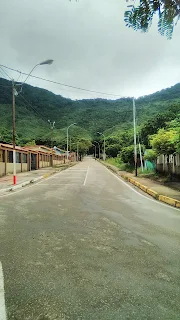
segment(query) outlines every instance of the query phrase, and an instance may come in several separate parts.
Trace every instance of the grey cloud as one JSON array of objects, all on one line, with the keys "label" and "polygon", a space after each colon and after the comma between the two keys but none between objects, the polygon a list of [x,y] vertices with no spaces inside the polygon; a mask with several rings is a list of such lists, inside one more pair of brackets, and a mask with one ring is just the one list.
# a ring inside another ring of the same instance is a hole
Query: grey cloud
[{"label": "grey cloud", "polygon": [[[0,53],[0,63],[28,72],[34,64],[47,58],[51,58],[55,60],[53,65],[40,67],[35,70],[34,74],[43,77],[80,87],[127,96],[138,95],[144,95],[175,83],[178,78],[177,70],[180,66],[178,51],[180,46],[177,40],[180,27],[176,28],[173,40],[169,41],[159,35],[154,25],[148,34],[137,33],[125,27],[123,17],[126,6],[126,0],[81,0],[77,1],[59,0],[18,0],[14,1],[8,0],[1,2],[0,24],[2,35],[1,39],[3,49]],[[31,78],[28,83],[49,89],[56,93],[73,98],[90,98],[98,96],[50,84]]]}]

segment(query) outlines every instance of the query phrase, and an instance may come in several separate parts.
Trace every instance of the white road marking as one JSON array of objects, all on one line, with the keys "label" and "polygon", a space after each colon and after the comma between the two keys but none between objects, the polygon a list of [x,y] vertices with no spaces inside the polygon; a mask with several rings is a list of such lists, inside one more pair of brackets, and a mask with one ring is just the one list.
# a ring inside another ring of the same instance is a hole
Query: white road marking
[{"label": "white road marking", "polygon": [[140,196],[146,199],[147,200],[151,201],[155,203],[166,207],[166,208],[170,208],[175,210],[179,212],[180,212],[180,210],[179,209],[161,202],[157,200],[155,200],[151,198],[146,196],[139,192],[134,188],[132,187],[118,176],[112,172],[107,168],[104,166],[103,166],[105,169],[117,179],[132,190],[133,191]]},{"label": "white road marking", "polygon": [[69,169],[63,171],[65,172],[82,172],[87,171],[87,167],[86,169]]},{"label": "white road marking", "polygon": [[[76,183],[52,183],[51,186],[67,186],[65,185],[70,186],[68,185],[72,186],[70,185],[74,186],[75,184],[75,186],[79,184]],[[49,186],[49,184],[47,183],[41,183],[41,185],[45,186]]]},{"label": "white road marking", "polygon": [[0,320],[5,320],[7,319],[6,316],[5,299],[4,294],[4,282],[3,271],[1,261],[0,263]]},{"label": "white road marking", "polygon": [[56,174],[49,177],[41,180],[41,181],[38,182],[28,186],[25,188],[20,189],[16,191],[9,192],[8,194],[3,194],[5,195],[0,196],[0,198],[5,197],[12,196],[16,194],[17,193],[24,191],[26,191],[31,188],[43,183],[43,182],[57,178],[57,176],[63,173],[64,172],[66,171],[62,171],[57,173]]},{"label": "white road marking", "polygon": [[85,186],[87,181],[88,174],[89,170],[89,165],[87,169],[86,175],[83,186]]}]

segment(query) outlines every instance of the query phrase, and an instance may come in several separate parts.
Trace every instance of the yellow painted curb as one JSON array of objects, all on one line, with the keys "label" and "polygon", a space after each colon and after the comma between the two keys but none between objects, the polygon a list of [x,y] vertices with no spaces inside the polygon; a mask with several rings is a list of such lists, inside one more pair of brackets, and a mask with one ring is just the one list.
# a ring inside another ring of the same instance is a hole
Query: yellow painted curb
[{"label": "yellow painted curb", "polygon": [[128,181],[133,184],[135,184],[135,180],[131,179],[133,178],[128,178]]},{"label": "yellow painted curb", "polygon": [[180,208],[180,201],[177,200],[176,203],[176,207],[179,208]]},{"label": "yellow painted curb", "polygon": [[136,180],[134,184],[135,184],[139,189],[141,184],[138,182]]},{"label": "yellow painted curb", "polygon": [[159,200],[168,204],[170,204],[170,205],[175,207],[177,202],[177,200],[172,198],[170,198],[166,196],[160,195],[159,198]]},{"label": "yellow painted curb", "polygon": [[[151,189],[148,189],[148,187],[143,185],[135,180],[126,176],[123,174],[119,174],[122,178],[130,182],[130,183],[135,185],[143,191],[145,192],[157,200],[158,200],[165,203],[175,207],[180,208],[180,201],[172,198],[170,198],[166,196],[160,195],[155,191]],[[109,167],[108,169],[110,169]]]},{"label": "yellow painted curb", "polygon": [[55,173],[56,172],[50,172],[52,173],[47,173],[43,175],[43,178],[47,178]]},{"label": "yellow painted curb", "polygon": [[151,189],[147,189],[147,191],[146,192],[153,197],[158,200],[159,198],[159,194]]},{"label": "yellow painted curb", "polygon": [[147,192],[148,187],[141,184],[140,185],[140,189],[145,192]]}]

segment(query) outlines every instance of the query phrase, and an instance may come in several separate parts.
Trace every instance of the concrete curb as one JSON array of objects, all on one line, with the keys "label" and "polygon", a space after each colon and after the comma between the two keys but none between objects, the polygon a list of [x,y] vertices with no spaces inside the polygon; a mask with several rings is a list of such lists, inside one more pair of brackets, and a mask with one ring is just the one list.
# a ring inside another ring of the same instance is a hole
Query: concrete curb
[{"label": "concrete curb", "polygon": [[53,172],[45,174],[42,176],[26,181],[15,186],[13,186],[3,189],[0,190],[0,194],[1,193],[11,192],[15,190],[21,189],[21,188],[33,183],[37,182],[43,179],[45,179],[56,173],[56,171],[53,171]]},{"label": "concrete curb", "polygon": [[175,199],[162,195],[159,194],[153,190],[148,188],[148,187],[143,185],[135,180],[123,174],[120,174],[118,170],[115,169],[109,165],[105,164],[106,163],[100,162],[104,165],[110,170],[117,174],[122,178],[127,181],[136,186],[146,193],[153,197],[155,199],[161,202],[163,202],[174,207],[179,208],[180,208],[180,201],[176,199]]},{"label": "concrete curb", "polygon": [[139,182],[138,182],[133,179],[123,175],[119,175],[123,178],[136,186],[146,193],[153,197],[153,198],[157,200],[165,203],[175,207],[180,208],[180,201],[179,201],[176,199],[171,198],[160,194],[153,190],[148,188],[148,187],[143,185]]},{"label": "concrete curb", "polygon": [[[15,186],[11,186],[7,188],[3,189],[0,189],[0,193],[12,192],[13,191],[34,183],[43,179],[45,179],[57,173],[59,173],[59,171],[54,171],[50,172],[36,178],[26,181]],[[73,163],[73,164],[66,167],[67,166],[63,167],[62,171],[63,170],[65,170],[69,168],[70,167],[74,166],[77,163]]]}]

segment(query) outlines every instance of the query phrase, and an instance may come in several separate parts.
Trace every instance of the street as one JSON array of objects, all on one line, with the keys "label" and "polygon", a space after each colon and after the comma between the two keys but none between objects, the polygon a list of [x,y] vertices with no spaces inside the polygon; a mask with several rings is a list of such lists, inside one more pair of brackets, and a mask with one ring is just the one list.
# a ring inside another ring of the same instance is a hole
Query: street
[{"label": "street", "polygon": [[[3,271],[5,301],[7,320],[94,320],[145,319],[180,320],[180,210],[171,207],[158,202],[126,183],[109,171],[99,162],[87,157],[84,161],[76,165],[34,185],[0,198],[0,259]],[[6,320],[2,310],[0,320]],[[0,306],[3,299],[0,293]]]}]

